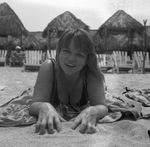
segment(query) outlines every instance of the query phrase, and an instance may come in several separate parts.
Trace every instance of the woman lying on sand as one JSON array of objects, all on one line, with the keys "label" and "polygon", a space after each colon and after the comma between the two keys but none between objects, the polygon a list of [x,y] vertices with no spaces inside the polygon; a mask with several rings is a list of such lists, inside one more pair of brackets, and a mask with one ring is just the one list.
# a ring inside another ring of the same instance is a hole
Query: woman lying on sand
[{"label": "woman lying on sand", "polygon": [[89,35],[85,30],[81,29],[71,30],[65,32],[61,37],[58,44],[56,55],[56,61],[53,59],[46,60],[42,65],[39,71],[32,100],[31,106],[29,110],[31,115],[39,117],[36,126],[36,132],[40,134],[45,134],[46,130],[50,134],[54,133],[56,129],[59,132],[62,128],[61,122],[68,120],[73,121],[72,129],[76,129],[83,133],[94,133],[97,120],[102,118],[108,114],[108,110],[106,105],[104,89],[104,79],[103,75],[99,70],[97,64],[97,60],[93,44]]}]

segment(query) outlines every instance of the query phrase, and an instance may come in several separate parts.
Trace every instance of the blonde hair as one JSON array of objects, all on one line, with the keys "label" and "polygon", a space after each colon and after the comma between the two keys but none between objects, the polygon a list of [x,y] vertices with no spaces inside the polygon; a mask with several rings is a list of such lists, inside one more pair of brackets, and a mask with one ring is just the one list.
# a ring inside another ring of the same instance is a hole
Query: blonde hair
[{"label": "blonde hair", "polygon": [[86,57],[86,64],[83,68],[81,72],[85,72],[86,73],[88,72],[94,75],[99,78],[103,79],[104,81],[104,77],[102,73],[98,67],[97,64],[97,59],[95,50],[94,45],[91,38],[90,34],[86,31],[80,28],[81,29],[69,30],[68,30],[62,34],[62,35],[58,42],[56,53],[56,62],[57,68],[60,68],[59,61],[59,56],[60,52],[63,47],[68,47],[73,38],[75,46],[75,47],[85,53]]}]

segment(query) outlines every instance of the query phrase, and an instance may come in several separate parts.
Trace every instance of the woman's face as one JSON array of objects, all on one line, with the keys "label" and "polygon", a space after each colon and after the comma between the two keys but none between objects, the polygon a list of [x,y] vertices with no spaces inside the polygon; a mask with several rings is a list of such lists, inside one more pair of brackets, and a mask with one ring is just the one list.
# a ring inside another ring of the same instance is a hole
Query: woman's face
[{"label": "woman's face", "polygon": [[86,63],[86,57],[85,52],[84,54],[81,50],[80,52],[80,49],[75,48],[74,42],[73,39],[68,47],[66,47],[62,48],[59,55],[59,62],[60,66],[64,72],[66,74],[70,75],[75,74],[80,72],[85,65]]}]

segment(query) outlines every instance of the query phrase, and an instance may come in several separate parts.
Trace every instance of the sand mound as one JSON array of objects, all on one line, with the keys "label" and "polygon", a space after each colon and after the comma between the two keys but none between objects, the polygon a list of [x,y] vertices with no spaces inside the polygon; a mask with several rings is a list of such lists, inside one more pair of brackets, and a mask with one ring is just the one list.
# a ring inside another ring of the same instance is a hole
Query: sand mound
[{"label": "sand mound", "polygon": [[63,124],[63,128],[62,132],[59,133],[55,132],[55,134],[51,135],[47,134],[43,135],[39,135],[34,133],[34,125],[26,127],[20,127],[4,128],[0,128],[1,133],[0,134],[0,146],[7,147],[7,146],[22,147],[49,147],[47,146],[56,147],[135,147],[133,146],[140,147],[149,147],[150,145],[150,140],[147,132],[147,128],[144,126],[127,120],[123,120],[118,122],[105,124],[98,124],[97,127],[97,132],[94,134],[81,134],[78,132],[70,129],[71,124],[70,122],[66,123]]}]

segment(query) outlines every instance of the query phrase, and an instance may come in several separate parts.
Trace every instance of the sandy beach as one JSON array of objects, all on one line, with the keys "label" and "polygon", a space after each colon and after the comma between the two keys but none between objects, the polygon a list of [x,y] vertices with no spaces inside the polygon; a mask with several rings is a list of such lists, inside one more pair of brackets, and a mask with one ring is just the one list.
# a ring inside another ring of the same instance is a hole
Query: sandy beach
[{"label": "sandy beach", "polygon": [[[29,126],[25,127],[0,127],[0,147],[43,147],[92,147],[134,147],[132,146],[141,147],[150,147],[150,139],[148,135],[148,130],[150,129],[150,125],[149,120],[142,119],[137,121],[128,120],[124,120],[112,123],[97,124],[97,133],[91,135],[87,134],[84,135],[70,129],[71,123],[69,122],[63,124],[63,129],[61,133],[56,133],[52,135],[46,134],[42,136],[34,133],[34,125]],[[24,72],[22,68],[0,67],[0,88],[4,88],[0,92],[0,105],[4,104],[4,103],[13,98],[21,94],[25,90],[34,86],[38,73],[39,72]],[[120,95],[124,91],[123,87],[130,87],[134,89],[141,89],[145,88],[146,89],[150,88],[150,74],[105,74],[106,83],[107,87],[109,93],[115,93]]]},{"label": "sandy beach", "polygon": [[[14,67],[0,67],[0,86],[6,86],[5,91],[2,91],[0,94],[1,103],[3,103],[12,98],[20,94],[25,90],[29,88],[34,86],[35,84],[38,73],[39,72],[24,72],[23,70],[23,66],[22,68]],[[150,88],[150,74],[104,74],[106,82],[106,85],[109,93],[115,93],[120,94],[125,90],[122,88],[126,87],[130,87],[134,89],[146,89]]]}]

